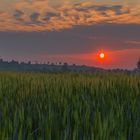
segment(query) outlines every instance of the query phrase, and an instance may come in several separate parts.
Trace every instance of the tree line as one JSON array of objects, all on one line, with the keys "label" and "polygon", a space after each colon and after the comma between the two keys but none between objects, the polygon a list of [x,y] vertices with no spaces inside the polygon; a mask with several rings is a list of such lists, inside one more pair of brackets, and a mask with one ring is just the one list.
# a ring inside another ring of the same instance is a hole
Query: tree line
[{"label": "tree line", "polygon": [[[36,63],[38,62],[32,63],[31,61],[25,62],[20,62],[13,60],[9,61],[5,61],[2,59],[0,59],[0,70],[31,70],[36,71],[34,70],[39,71],[79,71],[77,72],[82,71],[88,71],[92,72],[97,71],[109,71],[120,72],[129,71],[126,69],[127,70],[121,69],[115,69],[109,70],[105,70],[101,68],[93,67],[82,65],[78,65],[74,64],[70,65],[69,64],[65,62],[65,63],[60,62],[58,63],[49,63],[51,62],[43,63]],[[139,71],[140,73],[140,58],[137,63],[137,68],[133,70],[135,71]]]}]

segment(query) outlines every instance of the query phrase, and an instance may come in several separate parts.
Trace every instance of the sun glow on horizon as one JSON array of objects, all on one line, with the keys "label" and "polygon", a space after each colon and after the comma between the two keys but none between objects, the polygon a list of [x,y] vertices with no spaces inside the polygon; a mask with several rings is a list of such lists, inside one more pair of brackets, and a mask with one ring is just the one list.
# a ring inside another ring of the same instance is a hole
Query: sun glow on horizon
[{"label": "sun glow on horizon", "polygon": [[100,53],[99,57],[102,59],[106,58],[105,57],[105,54],[104,53]]},{"label": "sun glow on horizon", "polygon": [[97,53],[96,54],[96,60],[99,62],[108,62],[108,58],[109,60],[108,55],[107,51],[101,50]]}]

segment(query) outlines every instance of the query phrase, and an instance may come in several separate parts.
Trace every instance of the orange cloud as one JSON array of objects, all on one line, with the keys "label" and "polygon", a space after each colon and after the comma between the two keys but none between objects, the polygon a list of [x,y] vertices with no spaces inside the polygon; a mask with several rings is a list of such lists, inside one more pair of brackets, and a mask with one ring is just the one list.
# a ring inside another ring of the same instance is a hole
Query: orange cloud
[{"label": "orange cloud", "polygon": [[[136,24],[140,24],[140,6],[111,5],[103,5],[99,4],[97,5],[93,2],[89,0],[90,1],[85,1],[77,3],[71,2],[71,0],[67,1],[64,0],[52,2],[48,0],[32,0],[30,1],[22,0],[19,2],[8,3],[9,4],[10,8],[6,9],[3,9],[0,13],[0,30],[2,31],[6,30],[29,31],[34,31],[55,30],[59,30],[68,28],[72,28],[73,26],[84,25],[92,25],[100,23],[105,23]],[[2,2],[0,2],[0,6],[2,3],[5,8],[7,4],[7,3]]]}]

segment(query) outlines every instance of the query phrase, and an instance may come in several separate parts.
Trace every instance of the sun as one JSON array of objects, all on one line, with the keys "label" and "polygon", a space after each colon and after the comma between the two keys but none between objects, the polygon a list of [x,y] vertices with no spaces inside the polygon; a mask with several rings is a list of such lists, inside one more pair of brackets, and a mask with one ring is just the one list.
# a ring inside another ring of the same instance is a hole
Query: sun
[{"label": "sun", "polygon": [[104,53],[100,53],[99,55],[100,59],[104,59],[105,58],[105,54]]},{"label": "sun", "polygon": [[102,63],[107,62],[108,62],[110,58],[109,59],[108,52],[107,50],[99,50],[96,54],[96,59],[97,61]]}]

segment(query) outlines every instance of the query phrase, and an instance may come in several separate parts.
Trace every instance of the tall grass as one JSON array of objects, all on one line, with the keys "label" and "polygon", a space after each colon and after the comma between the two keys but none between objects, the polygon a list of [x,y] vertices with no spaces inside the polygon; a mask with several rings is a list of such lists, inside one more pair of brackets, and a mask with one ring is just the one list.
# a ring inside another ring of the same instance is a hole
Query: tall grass
[{"label": "tall grass", "polygon": [[96,74],[88,73],[27,73],[5,72],[0,72],[0,140],[140,140],[140,75],[134,75],[110,73],[94,73]]}]

